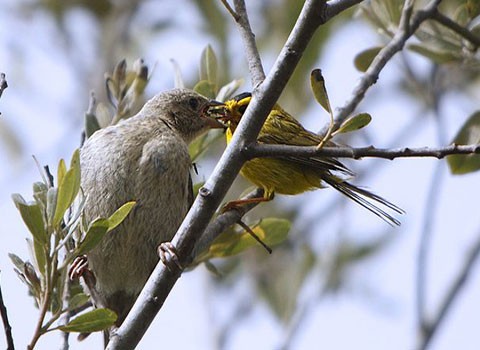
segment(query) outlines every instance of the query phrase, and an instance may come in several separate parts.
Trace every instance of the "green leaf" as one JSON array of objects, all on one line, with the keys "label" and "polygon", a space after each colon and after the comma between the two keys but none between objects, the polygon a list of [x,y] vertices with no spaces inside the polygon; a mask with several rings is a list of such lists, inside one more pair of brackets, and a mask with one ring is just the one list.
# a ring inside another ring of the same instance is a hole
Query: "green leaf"
[{"label": "green leaf", "polygon": [[46,208],[48,187],[42,182],[35,182],[33,185],[33,196],[34,198],[37,202],[42,204],[42,209]]},{"label": "green leaf", "polygon": [[85,134],[86,138],[88,138],[94,134],[95,132],[101,128],[98,120],[95,114],[86,112],[88,113],[85,113]]},{"label": "green leaf", "polygon": [[38,240],[34,240],[33,243],[33,249],[34,251],[36,264],[39,271],[42,276],[46,275],[45,274],[47,261],[46,255],[47,257],[47,252],[45,248],[45,244],[40,243]]},{"label": "green leaf", "polygon": [[455,61],[460,58],[454,52],[446,51],[440,51],[437,49],[428,48],[428,47],[424,45],[411,44],[408,45],[408,49],[417,53],[431,60],[435,63],[440,64],[450,63]]},{"label": "green leaf", "polygon": [[62,181],[64,177],[66,172],[67,172],[65,161],[62,158],[59,162],[57,172],[57,182],[59,185]]},{"label": "green leaf", "polygon": [[109,232],[122,223],[124,219],[125,219],[132,209],[136,203],[135,201],[131,201],[129,202],[128,202],[123,205],[118,209],[107,219],[108,221],[109,226],[107,232]]},{"label": "green leaf", "polygon": [[24,265],[25,263],[20,257],[13,253],[8,253],[8,255],[10,259],[14,265],[18,270],[23,270]]},{"label": "green leaf", "polygon": [[329,100],[326,88],[324,79],[320,69],[314,69],[311,73],[310,77],[311,87],[315,98],[320,105],[329,113],[331,113],[331,109]]},{"label": "green leaf", "polygon": [[347,119],[344,121],[336,132],[337,133],[346,133],[358,130],[364,127],[369,124],[372,119],[372,117],[367,113],[361,113]]},{"label": "green leaf", "polygon": [[107,232],[109,228],[109,220],[102,218],[98,218],[91,223],[88,229],[84,239],[80,244],[75,255],[80,255],[84,254],[88,252],[96,246],[101,240]]},{"label": "green leaf", "polygon": [[20,212],[22,218],[24,222],[34,238],[36,240],[44,244],[47,243],[47,233],[45,229],[45,224],[43,219],[43,215],[39,204],[35,202],[26,203],[22,196],[18,194],[13,194],[12,198],[17,208]]},{"label": "green leaf", "polygon": [[206,80],[201,80],[194,86],[193,90],[198,93],[206,97],[211,99],[215,98],[216,93],[215,92],[215,85]]},{"label": "green leaf", "polygon": [[105,330],[114,325],[114,324],[118,316],[111,310],[104,308],[99,309],[95,309],[77,317],[71,321],[66,325],[58,327],[59,329],[65,332],[76,332],[87,333]]},{"label": "green leaf", "polygon": [[354,64],[357,70],[361,72],[366,72],[369,67],[377,55],[383,48],[383,47],[379,46],[381,47],[375,47],[367,49],[363,51],[356,55],[354,60]]},{"label": "green leaf", "polygon": [[[219,235],[214,241],[206,254],[199,259],[203,260],[214,258],[220,258],[232,256],[242,252],[253,246],[259,246],[258,242],[247,232],[245,231],[236,235],[229,232],[225,232]],[[291,224],[288,220],[275,218],[264,218],[256,227],[252,228],[253,231],[266,245],[271,246],[279,244],[285,240],[289,231]]]},{"label": "green leaf", "polygon": [[[480,110],[472,114],[456,135],[453,141],[454,144],[468,145],[469,144],[480,144]],[[480,154],[471,154],[469,155],[453,155],[447,156],[447,161],[451,172],[458,175],[472,172],[480,169]]]},{"label": "green leaf", "polygon": [[50,225],[52,225],[55,213],[56,208],[57,198],[58,188],[56,187],[50,187],[47,192],[47,207],[46,212],[47,216],[47,220]]},{"label": "green leaf", "polygon": [[53,226],[57,226],[61,221],[67,209],[70,207],[79,191],[80,185],[80,169],[79,150],[77,149],[74,153],[71,160],[70,169],[66,172],[61,181],[58,188],[57,199],[53,221]]},{"label": "green leaf", "polygon": [[81,293],[76,294],[69,300],[68,309],[71,310],[75,309],[84,305],[89,301],[89,296],[84,293],[80,292]]},{"label": "green leaf", "polygon": [[217,83],[217,59],[215,53],[210,45],[206,45],[208,46],[202,51],[200,67],[200,80],[205,80],[212,84],[215,87]]}]

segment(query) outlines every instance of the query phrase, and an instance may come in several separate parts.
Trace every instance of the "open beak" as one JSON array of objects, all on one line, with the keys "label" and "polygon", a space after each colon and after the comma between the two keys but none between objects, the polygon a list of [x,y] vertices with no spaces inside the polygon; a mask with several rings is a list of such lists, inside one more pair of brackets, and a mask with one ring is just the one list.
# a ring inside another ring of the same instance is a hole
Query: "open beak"
[{"label": "open beak", "polygon": [[210,100],[206,106],[202,115],[208,125],[212,128],[225,128],[226,126],[218,120],[225,118],[225,104],[221,102],[214,100]]}]

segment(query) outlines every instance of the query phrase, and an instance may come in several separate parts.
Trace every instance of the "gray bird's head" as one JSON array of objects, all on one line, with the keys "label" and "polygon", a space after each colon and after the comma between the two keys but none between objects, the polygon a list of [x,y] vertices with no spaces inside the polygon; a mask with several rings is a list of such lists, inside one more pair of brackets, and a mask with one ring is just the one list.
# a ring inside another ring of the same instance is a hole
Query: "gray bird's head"
[{"label": "gray bird's head", "polygon": [[159,117],[171,127],[175,129],[187,143],[191,142],[194,138],[211,128],[223,128],[224,126],[211,115],[210,107],[221,105],[219,102],[210,100],[191,90],[185,89],[174,89],[160,93],[149,100],[145,105],[141,113],[147,116],[152,116]]}]

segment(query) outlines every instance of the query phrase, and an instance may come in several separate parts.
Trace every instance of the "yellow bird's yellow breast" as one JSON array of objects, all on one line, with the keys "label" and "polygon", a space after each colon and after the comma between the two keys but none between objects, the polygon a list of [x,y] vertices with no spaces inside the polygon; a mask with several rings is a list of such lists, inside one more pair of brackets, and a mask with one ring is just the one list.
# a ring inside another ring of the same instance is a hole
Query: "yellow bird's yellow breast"
[{"label": "yellow bird's yellow breast", "polygon": [[[256,158],[246,162],[240,171],[241,175],[257,186],[264,189],[265,193],[265,197],[269,197],[272,193],[276,193],[290,195],[295,195],[309,190],[313,190],[320,187],[320,179],[316,173],[308,169],[303,169],[301,166],[288,161],[272,158]],[[226,142],[229,144],[233,135],[232,131],[229,127],[226,132]]]}]

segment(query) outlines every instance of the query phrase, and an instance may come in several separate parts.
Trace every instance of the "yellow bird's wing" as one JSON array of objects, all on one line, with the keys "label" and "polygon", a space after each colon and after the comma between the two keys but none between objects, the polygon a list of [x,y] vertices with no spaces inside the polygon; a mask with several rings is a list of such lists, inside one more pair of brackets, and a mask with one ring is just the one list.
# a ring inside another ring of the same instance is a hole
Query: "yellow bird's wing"
[{"label": "yellow bird's wing", "polygon": [[[307,130],[294,118],[284,111],[276,109],[270,113],[261,131],[257,140],[259,143],[270,144],[277,144],[301,146],[317,146],[321,141],[321,137]],[[342,177],[352,177],[356,175],[339,161],[333,158],[325,157],[301,157],[287,156],[278,158],[286,160],[303,166],[307,169],[318,172],[320,176],[325,172],[332,172],[337,174]]]}]

